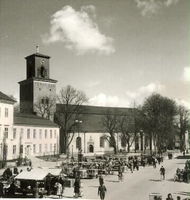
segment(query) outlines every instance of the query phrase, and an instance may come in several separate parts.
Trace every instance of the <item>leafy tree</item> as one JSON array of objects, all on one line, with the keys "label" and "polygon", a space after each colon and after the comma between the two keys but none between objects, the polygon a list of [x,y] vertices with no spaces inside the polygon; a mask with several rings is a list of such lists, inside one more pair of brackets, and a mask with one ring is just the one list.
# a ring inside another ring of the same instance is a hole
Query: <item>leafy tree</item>
[{"label": "leafy tree", "polygon": [[73,86],[68,85],[60,90],[60,92],[57,98],[58,100],[57,110],[55,114],[55,121],[60,127],[60,149],[62,153],[68,153],[68,148],[73,139],[74,135],[74,133],[76,130],[76,119],[79,119],[81,110],[83,108],[80,106],[88,101],[88,99],[85,93],[72,87]]},{"label": "leafy tree", "polygon": [[174,101],[166,97],[164,97],[159,94],[152,94],[151,96],[146,99],[144,103],[142,108],[142,112],[144,116],[144,120],[143,127],[144,125],[143,131],[144,129],[147,133],[150,139],[150,145],[151,149],[152,138],[154,143],[154,144],[159,152],[161,151],[168,146],[171,141],[174,141],[175,135],[173,134],[174,122],[174,117],[175,117],[177,113],[177,109],[176,105]]},{"label": "leafy tree", "polygon": [[185,106],[180,105],[179,107],[178,105],[178,130],[180,138],[180,150],[182,150],[182,152],[185,148],[185,132],[188,131],[189,127],[190,127],[189,118],[189,110],[184,107]]}]

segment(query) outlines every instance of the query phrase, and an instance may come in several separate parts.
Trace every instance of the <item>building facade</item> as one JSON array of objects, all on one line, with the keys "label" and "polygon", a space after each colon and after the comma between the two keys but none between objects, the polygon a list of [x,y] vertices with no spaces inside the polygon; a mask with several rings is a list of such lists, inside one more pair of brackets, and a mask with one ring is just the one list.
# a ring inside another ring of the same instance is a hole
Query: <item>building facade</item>
[{"label": "building facade", "polygon": [[0,93],[0,160],[4,160],[11,159],[12,157],[12,142],[13,124],[13,114],[14,108],[13,108],[15,101],[13,99],[1,92]]}]

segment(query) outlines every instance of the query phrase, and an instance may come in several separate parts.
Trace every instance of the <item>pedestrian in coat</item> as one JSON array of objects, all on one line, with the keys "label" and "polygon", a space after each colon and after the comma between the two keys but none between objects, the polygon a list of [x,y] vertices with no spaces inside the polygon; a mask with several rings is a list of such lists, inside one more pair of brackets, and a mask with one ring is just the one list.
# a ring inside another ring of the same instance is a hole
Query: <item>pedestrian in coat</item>
[{"label": "pedestrian in coat", "polygon": [[80,180],[77,176],[75,179],[74,185],[74,189],[75,197],[79,197],[80,193]]},{"label": "pedestrian in coat", "polygon": [[104,184],[104,180],[102,174],[99,176],[99,185],[100,185]]},{"label": "pedestrian in coat", "polygon": [[164,181],[165,177],[165,168],[162,166],[160,169],[161,180],[162,178]]},{"label": "pedestrian in coat", "polygon": [[105,196],[105,194],[107,190],[104,184],[103,184],[99,186],[98,189],[98,195],[99,195],[101,200],[104,200]]}]

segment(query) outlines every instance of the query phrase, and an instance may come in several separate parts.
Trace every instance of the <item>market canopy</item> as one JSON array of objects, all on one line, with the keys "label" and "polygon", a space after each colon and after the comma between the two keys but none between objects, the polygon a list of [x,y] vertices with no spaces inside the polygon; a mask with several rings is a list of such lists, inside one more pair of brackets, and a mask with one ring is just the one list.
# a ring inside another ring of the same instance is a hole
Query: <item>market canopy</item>
[{"label": "market canopy", "polygon": [[15,179],[22,180],[36,180],[41,181],[39,180],[44,180],[49,173],[48,172],[48,171],[38,168],[34,169],[33,169],[29,171],[23,171],[15,177]]}]

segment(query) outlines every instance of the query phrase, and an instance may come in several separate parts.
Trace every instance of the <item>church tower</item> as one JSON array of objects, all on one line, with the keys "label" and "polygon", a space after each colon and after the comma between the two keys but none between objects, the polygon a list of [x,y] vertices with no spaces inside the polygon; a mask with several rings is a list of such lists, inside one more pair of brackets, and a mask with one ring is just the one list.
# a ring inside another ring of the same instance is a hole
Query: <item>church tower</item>
[{"label": "church tower", "polygon": [[39,46],[37,46],[36,49],[36,53],[33,54],[26,57],[25,56],[26,62],[26,79],[20,82],[19,81],[20,87],[20,112],[25,113],[36,114],[43,117],[51,119],[53,118],[48,115],[53,115],[47,112],[51,112],[54,113],[55,111],[56,101],[55,103],[56,95],[56,80],[50,79],[50,75],[49,62],[50,57],[46,55],[39,53]]}]

